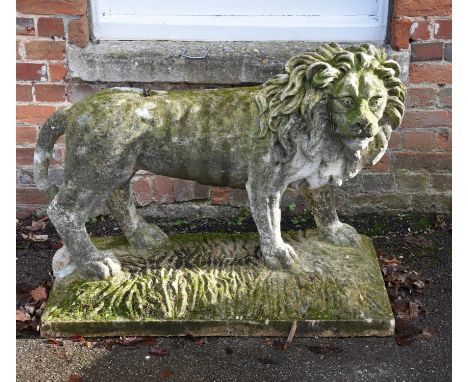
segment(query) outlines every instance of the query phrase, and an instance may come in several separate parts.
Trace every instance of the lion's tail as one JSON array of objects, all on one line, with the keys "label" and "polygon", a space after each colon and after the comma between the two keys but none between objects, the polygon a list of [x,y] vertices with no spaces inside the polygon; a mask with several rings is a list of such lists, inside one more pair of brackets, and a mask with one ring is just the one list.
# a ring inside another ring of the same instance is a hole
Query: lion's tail
[{"label": "lion's tail", "polygon": [[68,108],[57,110],[47,121],[46,121],[40,130],[34,154],[34,165],[33,170],[35,182],[40,190],[46,192],[51,196],[57,195],[59,188],[55,185],[49,183],[48,175],[49,161],[52,156],[52,153],[55,142],[65,133],[66,127],[66,119],[68,115]]}]

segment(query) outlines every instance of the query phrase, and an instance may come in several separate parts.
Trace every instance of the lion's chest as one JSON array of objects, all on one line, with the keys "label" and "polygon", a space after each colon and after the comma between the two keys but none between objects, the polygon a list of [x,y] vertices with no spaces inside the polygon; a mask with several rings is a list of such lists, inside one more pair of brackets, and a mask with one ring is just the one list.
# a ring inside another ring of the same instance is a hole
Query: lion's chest
[{"label": "lion's chest", "polygon": [[339,154],[335,160],[325,160],[321,155],[317,155],[312,158],[307,158],[302,155],[298,155],[293,160],[287,172],[286,183],[289,184],[305,179],[309,184],[311,188],[319,188],[329,184],[340,186],[343,180],[348,177],[347,170],[347,162],[343,156],[342,158]]}]

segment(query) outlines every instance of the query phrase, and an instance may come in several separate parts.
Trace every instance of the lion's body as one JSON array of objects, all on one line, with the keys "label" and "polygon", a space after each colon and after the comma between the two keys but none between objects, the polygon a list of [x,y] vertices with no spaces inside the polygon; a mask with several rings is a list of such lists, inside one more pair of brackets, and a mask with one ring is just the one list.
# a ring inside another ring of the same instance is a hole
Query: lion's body
[{"label": "lion's body", "polygon": [[210,185],[247,189],[253,216],[259,232],[263,258],[268,265],[274,267],[294,264],[295,252],[281,239],[279,202],[286,187],[293,183],[311,202],[317,224],[324,237],[336,244],[355,242],[359,237],[353,228],[342,224],[337,217],[330,188],[357,174],[362,167],[377,162],[386,150],[391,130],[400,124],[406,90],[396,76],[399,66],[370,45],[345,51],[337,45],[325,45],[317,51],[293,57],[286,65],[287,74],[278,75],[262,86],[206,90],[180,90],[153,92],[145,96],[142,90],[115,88],[92,95],[51,117],[41,129],[35,153],[35,179],[41,189],[56,192],[56,187],[49,185],[47,179],[48,161],[55,141],[66,132],[67,153],[64,185],[49,207],[49,214],[79,271],[91,277],[103,277],[120,272],[119,262],[112,255],[99,253],[87,236],[84,223],[93,210],[106,202],[132,245],[143,247],[159,244],[167,237],[158,227],[149,225],[138,215],[129,192],[130,179],[140,169],[175,178],[191,180]]},{"label": "lion's body", "polygon": [[[73,177],[76,169],[88,166],[95,159],[108,163],[113,162],[122,166],[125,161],[130,165],[162,175],[197,181],[206,184],[218,186],[243,187],[247,179],[247,168],[251,156],[258,132],[259,115],[253,99],[259,87],[247,88],[156,92],[146,97],[135,91],[112,89],[95,94],[76,104],[69,111],[67,138],[66,178]],[[98,166],[93,166],[94,172],[103,170]],[[83,181],[88,182],[88,173]]]}]

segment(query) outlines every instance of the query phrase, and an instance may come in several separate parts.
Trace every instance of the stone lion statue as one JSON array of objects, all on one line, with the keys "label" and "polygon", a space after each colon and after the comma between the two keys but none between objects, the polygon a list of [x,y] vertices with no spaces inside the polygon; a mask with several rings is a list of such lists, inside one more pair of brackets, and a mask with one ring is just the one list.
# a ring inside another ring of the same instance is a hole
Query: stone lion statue
[{"label": "stone lion statue", "polygon": [[[196,181],[208,185],[247,189],[252,212],[259,234],[263,260],[270,268],[287,267],[296,261],[295,250],[282,240],[280,228],[280,199],[288,186],[302,191],[310,204],[322,239],[338,245],[354,245],[360,238],[354,228],[339,221],[334,204],[333,187],[354,176],[365,166],[377,163],[386,150],[391,131],[401,125],[407,88],[399,79],[399,64],[386,58],[385,52],[367,44],[346,48],[333,43],[322,45],[316,50],[292,57],[285,65],[285,71],[260,86],[195,90],[154,91],[149,94],[141,89],[127,88],[113,88],[90,95],[72,106],[58,111],[49,118],[40,131],[34,156],[34,177],[39,188],[55,196],[48,209],[48,215],[65,243],[63,248],[73,260],[68,269],[88,278],[103,278],[121,273],[120,263],[111,252],[101,252],[94,246],[85,229],[85,223],[92,212],[105,202],[131,244],[136,247],[152,247],[166,241],[167,235],[158,227],[147,223],[138,213],[130,194],[130,181],[135,172],[142,169],[161,175]],[[63,186],[59,188],[48,183],[48,166],[54,144],[65,132],[67,152]]]}]

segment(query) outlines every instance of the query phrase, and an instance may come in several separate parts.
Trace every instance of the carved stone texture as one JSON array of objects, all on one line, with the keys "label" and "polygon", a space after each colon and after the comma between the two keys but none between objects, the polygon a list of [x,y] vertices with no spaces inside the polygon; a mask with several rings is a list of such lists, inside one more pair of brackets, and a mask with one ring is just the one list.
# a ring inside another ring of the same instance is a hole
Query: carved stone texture
[{"label": "carved stone texture", "polygon": [[[333,187],[354,176],[365,166],[377,163],[386,150],[391,131],[400,125],[404,110],[406,88],[398,78],[400,69],[395,61],[386,59],[385,52],[367,44],[344,49],[333,43],[293,57],[286,63],[285,72],[274,77],[261,86],[202,90],[145,91],[131,88],[114,88],[91,95],[70,107],[57,111],[41,128],[36,146],[34,171],[37,187],[55,196],[48,210],[49,217],[58,231],[73,262],[68,269],[84,278],[100,279],[121,273],[121,263],[112,251],[100,252],[91,241],[85,229],[85,222],[92,212],[105,201],[134,248],[145,248],[164,244],[168,237],[157,227],[147,224],[137,212],[129,191],[130,179],[139,168],[161,175],[200,182],[207,185],[247,189],[253,216],[259,233],[262,259],[272,270],[293,267],[298,258],[294,248],[282,239],[280,229],[280,199],[288,186],[302,190],[312,206],[321,238],[338,246],[357,245],[360,239],[355,229],[339,222],[333,202]],[[59,188],[48,181],[48,165],[54,143],[66,132],[67,150],[63,187]]]},{"label": "carved stone texture", "polygon": [[288,334],[293,321],[297,321],[296,336],[335,336],[392,335],[394,324],[393,315],[371,240],[363,235],[359,245],[337,247],[320,239],[316,230],[283,232],[284,240],[295,248],[300,259],[298,264],[289,271],[269,269],[261,260],[259,236],[254,233],[229,234],[215,233],[182,234],[171,236],[164,246],[150,250],[136,250],[129,246],[124,236],[93,238],[99,250],[106,251],[112,249],[122,265],[123,275],[95,281],[86,281],[73,276],[56,281],[42,319],[41,332],[43,336],[69,336],[77,333],[90,336],[114,335],[231,335],[284,336]]}]

